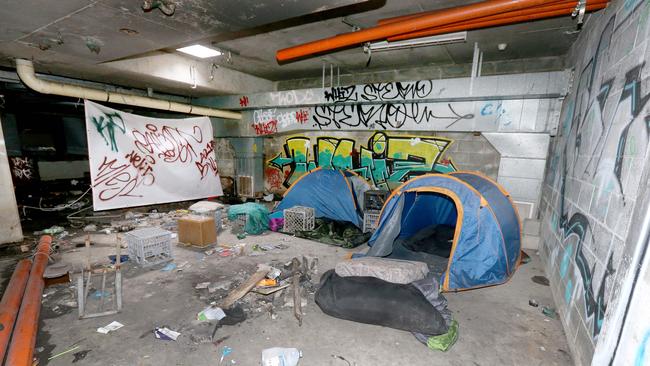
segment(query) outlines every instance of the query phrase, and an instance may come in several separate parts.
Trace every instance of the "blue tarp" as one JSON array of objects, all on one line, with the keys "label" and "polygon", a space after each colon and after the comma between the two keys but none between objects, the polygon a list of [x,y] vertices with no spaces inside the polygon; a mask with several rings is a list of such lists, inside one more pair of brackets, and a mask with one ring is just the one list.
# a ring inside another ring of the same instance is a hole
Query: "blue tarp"
[{"label": "blue tarp", "polygon": [[383,208],[378,227],[369,242],[370,248],[367,255],[378,256],[389,256],[392,252],[396,238],[408,238],[428,226],[439,224],[456,226],[456,233],[448,264],[448,270],[443,273],[441,280],[443,290],[448,291],[466,289],[503,283],[515,272],[519,259],[521,245],[519,220],[512,202],[503,189],[489,179],[474,173],[461,172],[448,175],[432,174],[417,177],[398,187]]}]

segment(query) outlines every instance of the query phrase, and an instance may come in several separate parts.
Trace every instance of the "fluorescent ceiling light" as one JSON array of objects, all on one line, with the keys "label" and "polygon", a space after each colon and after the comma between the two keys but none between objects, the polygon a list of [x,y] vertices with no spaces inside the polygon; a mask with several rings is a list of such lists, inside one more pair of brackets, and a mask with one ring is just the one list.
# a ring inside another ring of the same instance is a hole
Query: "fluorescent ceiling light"
[{"label": "fluorescent ceiling light", "polygon": [[223,53],[218,50],[214,49],[200,45],[196,44],[197,45],[193,45],[177,49],[179,51],[196,57],[203,58],[207,58],[219,56]]},{"label": "fluorescent ceiling light", "polygon": [[371,51],[376,52],[401,49],[447,44],[465,42],[467,37],[467,31],[462,32],[452,33],[441,35],[431,36],[405,40],[392,42],[385,41],[365,44],[364,48],[365,52]]}]

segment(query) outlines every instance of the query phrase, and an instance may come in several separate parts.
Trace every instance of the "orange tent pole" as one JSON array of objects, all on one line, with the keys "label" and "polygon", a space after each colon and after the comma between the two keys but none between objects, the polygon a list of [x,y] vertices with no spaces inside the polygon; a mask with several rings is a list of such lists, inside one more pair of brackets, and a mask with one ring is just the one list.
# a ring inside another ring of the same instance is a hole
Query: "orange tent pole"
[{"label": "orange tent pole", "polygon": [[28,259],[23,259],[17,263],[16,267],[2,297],[0,304],[0,363],[3,361],[20,307],[28,278],[32,262]]},{"label": "orange tent pole", "polygon": [[384,39],[401,34],[413,32],[496,14],[548,4],[550,0],[490,0],[458,7],[440,10],[433,14],[425,15],[415,18],[343,34],[276,51],[276,58],[279,63],[293,60],[364,43]]},{"label": "orange tent pole", "polygon": [[18,316],[8,352],[6,365],[17,366],[31,366],[32,364],[41,307],[41,301],[44,285],[43,274],[48,263],[50,247],[52,240],[51,236],[46,235],[41,237],[26,287],[25,292]]}]

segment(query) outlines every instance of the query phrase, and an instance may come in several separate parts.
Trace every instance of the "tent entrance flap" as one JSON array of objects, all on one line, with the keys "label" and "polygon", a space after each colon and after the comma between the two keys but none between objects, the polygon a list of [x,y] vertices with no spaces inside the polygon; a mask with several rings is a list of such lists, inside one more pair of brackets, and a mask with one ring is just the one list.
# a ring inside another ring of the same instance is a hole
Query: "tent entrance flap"
[{"label": "tent entrance flap", "polygon": [[409,191],[402,194],[403,203],[400,224],[401,229],[394,241],[393,250],[388,257],[420,261],[427,263],[432,271],[439,274],[443,273],[447,268],[456,234],[456,227],[459,216],[455,201],[445,194],[431,191]]}]

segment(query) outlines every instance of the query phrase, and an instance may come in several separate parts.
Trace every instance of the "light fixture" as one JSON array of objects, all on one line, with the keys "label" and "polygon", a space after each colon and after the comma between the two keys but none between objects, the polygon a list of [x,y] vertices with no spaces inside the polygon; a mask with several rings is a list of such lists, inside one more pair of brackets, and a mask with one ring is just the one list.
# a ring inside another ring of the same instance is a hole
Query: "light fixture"
[{"label": "light fixture", "polygon": [[467,33],[465,30],[464,32],[448,33],[449,34],[431,36],[393,42],[385,41],[364,44],[364,52],[368,53],[371,52],[378,52],[392,50],[404,49],[429,46],[465,42],[467,38]]},{"label": "light fixture", "polygon": [[216,49],[211,48],[196,44],[191,46],[183,47],[176,50],[196,57],[203,58],[207,58],[214,57],[222,55],[222,52]]}]

